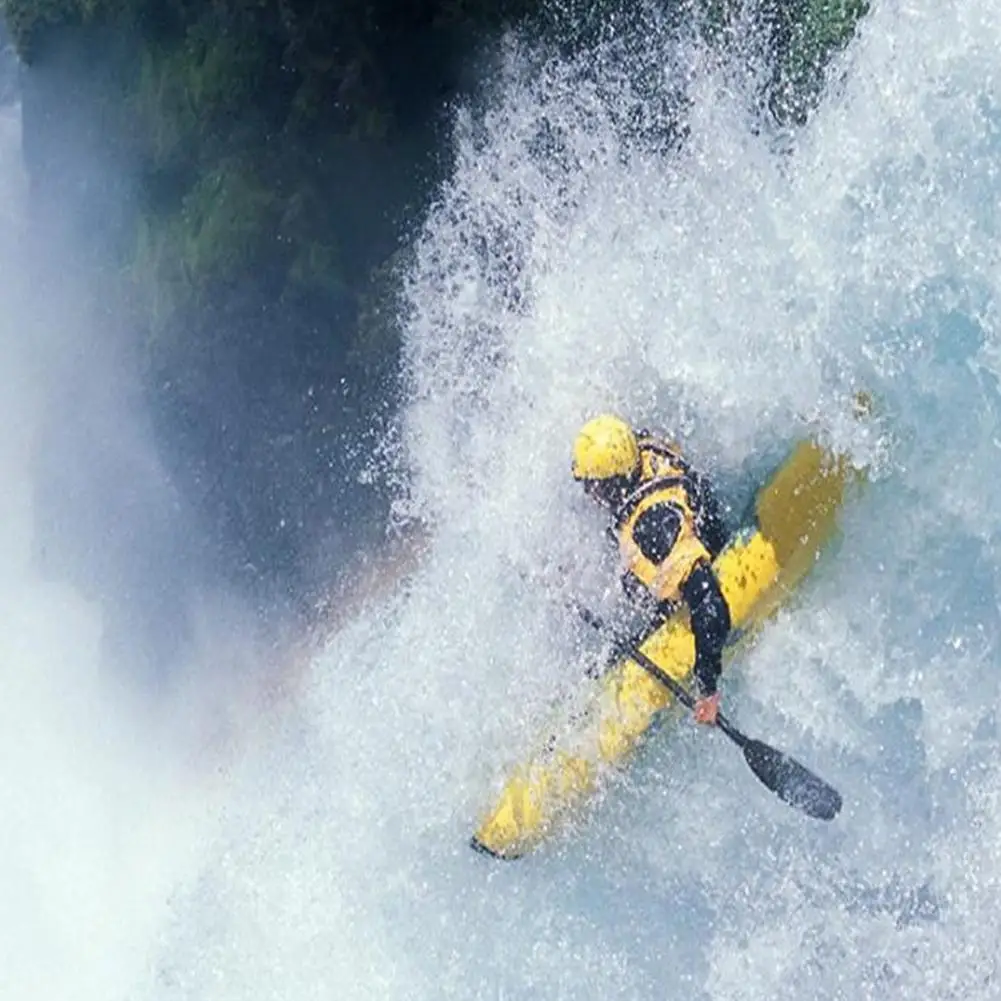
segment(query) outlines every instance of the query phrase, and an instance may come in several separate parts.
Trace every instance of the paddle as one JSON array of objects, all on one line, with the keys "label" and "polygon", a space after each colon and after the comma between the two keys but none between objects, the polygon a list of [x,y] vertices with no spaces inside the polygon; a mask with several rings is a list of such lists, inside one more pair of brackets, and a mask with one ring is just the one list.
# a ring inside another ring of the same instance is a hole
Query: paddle
[{"label": "paddle", "polygon": [[[748,765],[761,782],[787,804],[817,819],[831,820],[841,811],[842,799],[838,791],[791,757],[763,742],[744,735],[720,713],[717,717],[716,726],[741,749]],[[686,688],[664,671],[638,648],[638,644],[630,640],[619,640],[622,649],[634,662],[671,691],[678,700],[690,710],[694,709],[696,700]],[[585,622],[604,632],[609,632],[602,619],[589,610],[574,603],[577,612]]]}]

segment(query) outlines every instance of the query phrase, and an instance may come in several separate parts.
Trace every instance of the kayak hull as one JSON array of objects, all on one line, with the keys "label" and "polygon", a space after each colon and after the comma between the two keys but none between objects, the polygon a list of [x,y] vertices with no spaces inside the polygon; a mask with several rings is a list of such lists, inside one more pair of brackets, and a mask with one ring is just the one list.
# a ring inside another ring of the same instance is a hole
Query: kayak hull
[{"label": "kayak hull", "polygon": [[[584,712],[568,719],[546,736],[539,751],[510,772],[495,802],[471,839],[472,848],[498,858],[513,859],[532,851],[557,832],[598,790],[605,778],[624,765],[655,723],[661,723],[674,700],[667,688],[627,656],[594,681],[594,691]],[[864,475],[843,456],[836,455],[812,439],[799,442],[757,494],[751,514],[713,563],[729,608],[733,628],[724,653],[724,669],[732,662],[735,654],[790,597],[838,533],[838,521],[851,485]],[[639,644],[640,651],[676,682],[689,684],[694,661],[695,645],[687,611],[683,607]]]}]

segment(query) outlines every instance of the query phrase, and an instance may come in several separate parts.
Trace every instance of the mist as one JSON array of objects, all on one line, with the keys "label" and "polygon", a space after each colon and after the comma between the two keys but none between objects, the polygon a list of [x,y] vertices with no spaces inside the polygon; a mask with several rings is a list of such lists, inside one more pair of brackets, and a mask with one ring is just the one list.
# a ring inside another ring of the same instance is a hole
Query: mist
[{"label": "mist", "polygon": [[[4,681],[0,721],[0,997],[89,999],[121,997],[142,974],[158,927],[168,913],[171,895],[193,871],[214,822],[230,755],[253,736],[256,703],[275,648],[265,642],[252,607],[220,582],[204,552],[206,533],[167,474],[156,448],[127,337],[100,295],[100,273],[73,235],[33,193],[22,150],[20,106],[15,100],[0,110],[0,358],[0,660]],[[64,157],[87,156],[67,139]]]},{"label": "mist", "polygon": [[[6,167],[2,418],[4,726],[0,994],[13,998],[508,997],[739,999],[994,998],[997,968],[999,621],[1001,510],[994,485],[1001,400],[996,222],[999,88],[997,11],[981,0],[959,10],[936,4],[876,4],[810,124],[791,139],[758,128],[756,83],[706,52],[645,31],[635,45],[688,96],[685,148],[666,158],[662,119],[617,60],[569,62],[512,45],[488,106],[460,109],[455,120],[456,163],[420,233],[404,287],[407,397],[401,436],[411,478],[405,511],[434,526],[426,557],[405,588],[341,604],[343,629],[327,642],[266,629],[259,604],[216,573],[213,527],[184,501],[140,393],[131,345],[103,303],[99,268],[79,272],[80,233],[62,232],[54,203],[24,203],[24,176]],[[844,540],[797,600],[725,679],[725,704],[741,727],[801,756],[844,792],[846,808],[834,825],[811,825],[757,785],[732,747],[689,724],[655,739],[580,825],[530,858],[503,867],[468,850],[468,838],[509,764],[521,761],[555,700],[594,660],[560,612],[566,597],[612,602],[601,527],[567,476],[568,441],[586,412],[614,407],[679,434],[690,454],[747,493],[811,420],[837,435],[850,391],[862,386],[879,399],[888,449],[871,489],[846,517]],[[128,172],[67,135],[61,155],[106,193]],[[571,567],[555,584],[532,576],[544,564]],[[15,115],[1,155],[18,165]]]}]

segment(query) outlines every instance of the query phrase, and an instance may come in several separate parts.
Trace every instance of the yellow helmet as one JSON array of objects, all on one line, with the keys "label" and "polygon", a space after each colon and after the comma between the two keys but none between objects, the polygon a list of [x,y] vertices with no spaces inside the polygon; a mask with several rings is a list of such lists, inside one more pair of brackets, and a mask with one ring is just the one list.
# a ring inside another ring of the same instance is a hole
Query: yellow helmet
[{"label": "yellow helmet", "polygon": [[591,419],[579,431],[573,446],[572,457],[572,471],[575,479],[582,480],[588,479],[603,480],[614,477],[631,475],[638,466],[640,455],[636,437],[629,424],[617,416],[606,414]]}]

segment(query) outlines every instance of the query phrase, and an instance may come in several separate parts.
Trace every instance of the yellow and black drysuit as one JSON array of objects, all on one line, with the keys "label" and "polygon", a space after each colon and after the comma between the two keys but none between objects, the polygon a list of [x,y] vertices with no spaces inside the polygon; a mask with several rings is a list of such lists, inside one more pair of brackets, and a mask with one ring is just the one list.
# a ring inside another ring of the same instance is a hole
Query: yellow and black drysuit
[{"label": "yellow and black drysuit", "polygon": [[614,511],[614,526],[610,531],[617,542],[624,563],[623,586],[632,598],[645,589],[658,603],[660,622],[675,609],[680,598],[688,606],[696,650],[694,674],[701,696],[715,695],[722,664],[722,651],[731,626],[730,613],[711,564],[727,540],[725,530],[713,492],[701,476],[693,471],[673,447],[643,431],[636,437],[640,455],[640,467]]}]

